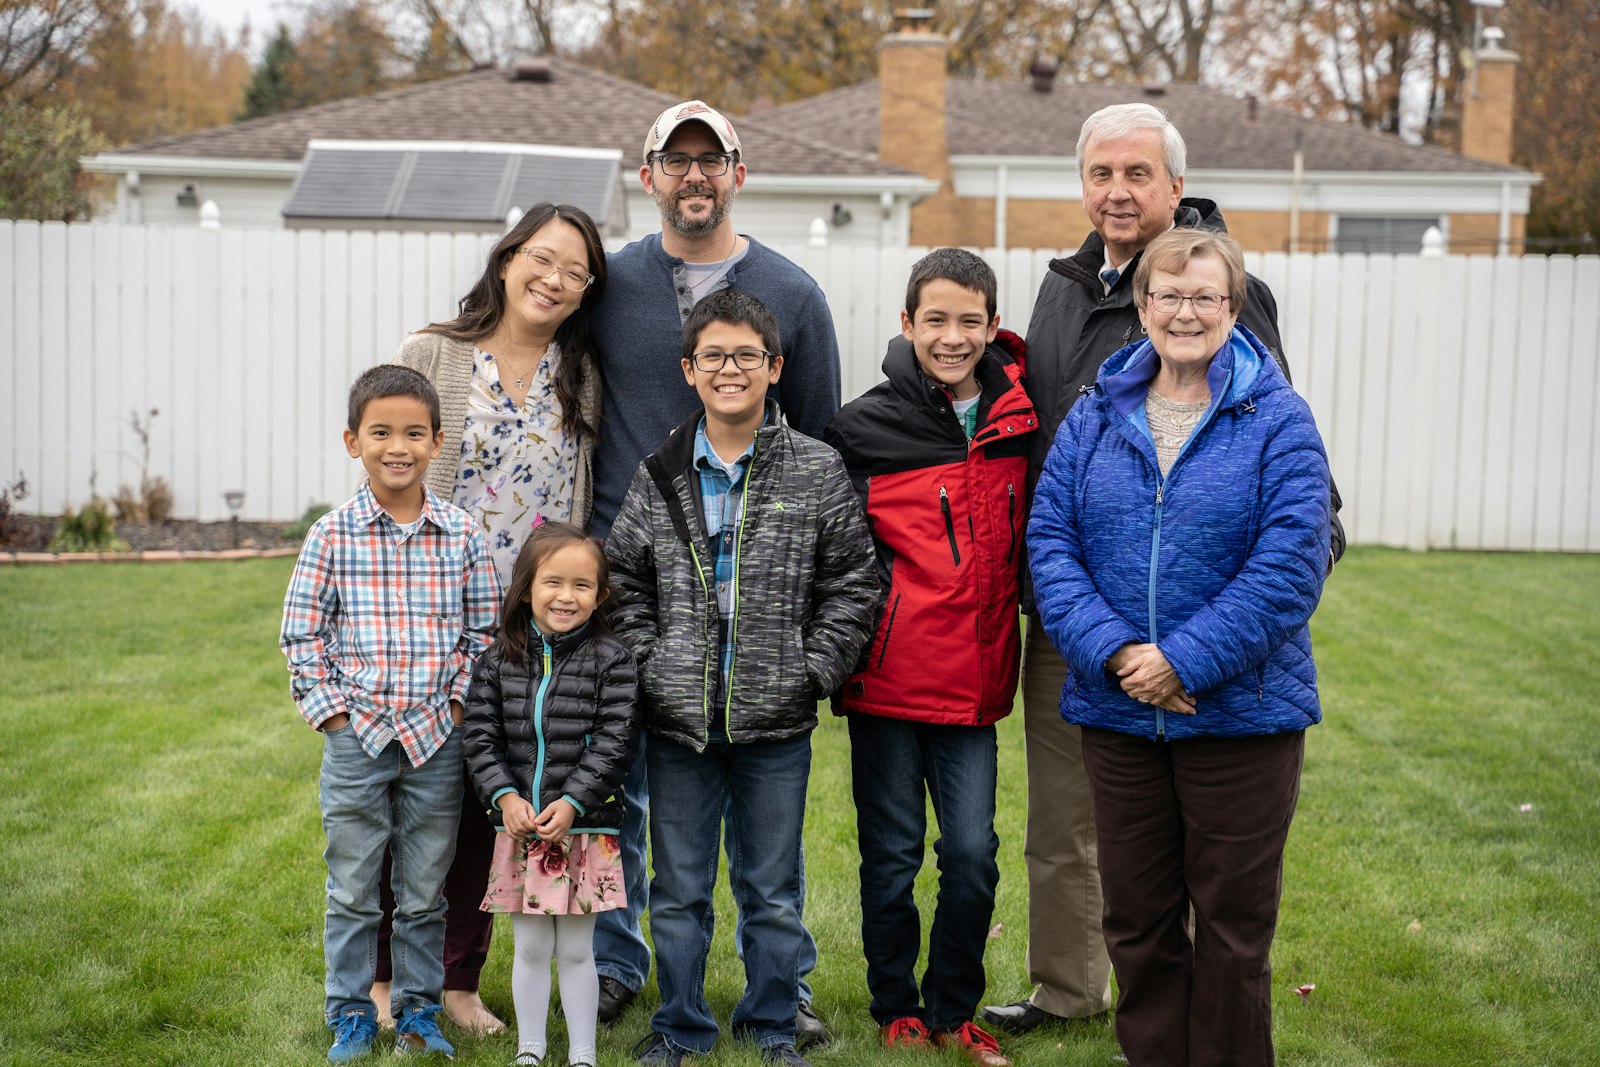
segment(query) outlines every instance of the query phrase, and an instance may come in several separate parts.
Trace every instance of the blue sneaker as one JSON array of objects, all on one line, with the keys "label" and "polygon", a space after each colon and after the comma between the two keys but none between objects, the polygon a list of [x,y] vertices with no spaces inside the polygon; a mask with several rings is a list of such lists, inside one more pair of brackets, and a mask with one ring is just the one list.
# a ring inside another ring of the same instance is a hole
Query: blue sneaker
[{"label": "blue sneaker", "polygon": [[405,1012],[396,1020],[396,1055],[438,1053],[449,1059],[453,1059],[455,1049],[444,1037],[435,1018],[442,1008],[438,1005],[430,1005]]},{"label": "blue sneaker", "polygon": [[378,1029],[376,1023],[360,1012],[352,1010],[337,1018],[328,1022],[328,1026],[334,1033],[334,1042],[328,1053],[328,1060],[333,1063],[344,1063],[370,1052]]}]

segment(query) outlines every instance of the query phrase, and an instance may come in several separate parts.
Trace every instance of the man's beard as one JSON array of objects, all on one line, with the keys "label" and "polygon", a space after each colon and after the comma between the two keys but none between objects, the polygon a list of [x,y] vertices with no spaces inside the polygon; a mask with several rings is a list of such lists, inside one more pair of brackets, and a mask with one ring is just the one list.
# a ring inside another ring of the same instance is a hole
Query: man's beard
[{"label": "man's beard", "polygon": [[[726,220],[733,201],[737,194],[737,187],[730,184],[724,194],[719,195],[715,187],[708,183],[688,184],[670,195],[659,189],[653,190],[653,196],[664,223],[684,238],[701,238],[715,232]],[[682,211],[677,202],[678,196],[707,195],[713,198],[712,210],[703,218],[691,218]]]}]

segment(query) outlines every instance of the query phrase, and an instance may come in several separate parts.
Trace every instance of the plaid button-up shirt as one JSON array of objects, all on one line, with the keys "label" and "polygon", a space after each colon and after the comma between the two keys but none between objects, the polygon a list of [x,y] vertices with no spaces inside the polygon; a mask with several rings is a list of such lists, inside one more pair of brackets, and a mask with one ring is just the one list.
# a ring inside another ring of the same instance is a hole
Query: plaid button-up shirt
[{"label": "plaid button-up shirt", "polygon": [[412,765],[421,765],[444,743],[453,728],[448,701],[464,699],[474,660],[489,644],[497,619],[501,590],[482,534],[468,514],[426,490],[421,517],[414,526],[400,526],[377,502],[366,484],[350,501],[319,520],[308,533],[286,595],[280,645],[288,658],[293,696],[304,719],[315,728],[340,711],[348,714],[363,748],[374,758],[397,737]]}]

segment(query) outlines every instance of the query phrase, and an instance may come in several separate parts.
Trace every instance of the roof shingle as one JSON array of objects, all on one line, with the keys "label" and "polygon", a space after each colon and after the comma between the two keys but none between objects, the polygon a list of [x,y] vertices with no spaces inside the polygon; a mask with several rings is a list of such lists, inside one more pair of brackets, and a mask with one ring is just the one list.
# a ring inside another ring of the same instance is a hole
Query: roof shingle
[{"label": "roof shingle", "polygon": [[[1151,89],[1131,84],[1058,81],[1050,93],[1037,92],[1026,81],[950,78],[947,87],[947,132],[951,155],[1073,156],[1082,121],[1100,108],[1117,103],[1143,101],[1164,109],[1185,136],[1190,169],[1290,170],[1297,132],[1301,137],[1306,169],[1314,171],[1489,173],[1521,173],[1523,168],[1475,159],[1441,147],[1409,145],[1397,137],[1334,122],[1303,117],[1261,100],[1254,123],[1249,119],[1249,101],[1213,87],[1178,82]],[[879,128],[877,80],[871,80],[763,112],[762,121],[778,130],[868,155],[877,154]]]},{"label": "roof shingle", "polygon": [[[116,155],[186,156],[246,160],[301,160],[310,140],[464,140],[621,149],[626,166],[639,161],[645,132],[657,116],[678,98],[554,57],[546,59],[553,74],[550,81],[512,81],[501,70],[488,68],[449,78],[365,96],[341,100],[192,133],[147,140],[116,149]],[[762,119],[739,119],[738,126],[745,162],[762,175],[910,176],[911,172],[864,155],[840,151],[830,140],[813,144]]]}]

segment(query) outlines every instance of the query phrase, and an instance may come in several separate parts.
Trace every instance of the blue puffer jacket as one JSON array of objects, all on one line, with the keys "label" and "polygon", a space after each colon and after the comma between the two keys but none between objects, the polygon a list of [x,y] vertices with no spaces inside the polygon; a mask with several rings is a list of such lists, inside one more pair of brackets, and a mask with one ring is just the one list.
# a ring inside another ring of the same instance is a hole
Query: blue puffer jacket
[{"label": "blue puffer jacket", "polygon": [[[1212,404],[1164,478],[1160,475],[1143,404],[1159,360],[1148,339],[1124,348],[1105,361],[1094,387],[1074,405],[1050,449],[1034,498],[1027,539],[1042,625],[1071,668],[1060,706],[1068,722],[1159,739],[1272,734],[1302,729],[1321,720],[1308,623],[1319,599],[1329,551],[1329,465],[1309,408],[1287,383],[1257,337],[1237,326],[1208,369]],[[1144,705],[1125,694],[1104,663],[1122,644],[1155,641],[1198,705],[1192,717]]]}]

